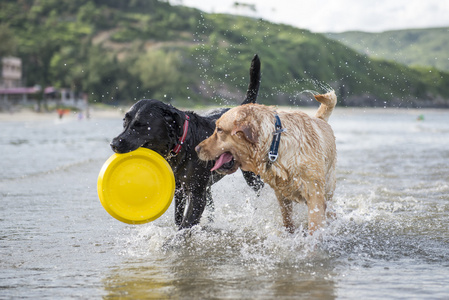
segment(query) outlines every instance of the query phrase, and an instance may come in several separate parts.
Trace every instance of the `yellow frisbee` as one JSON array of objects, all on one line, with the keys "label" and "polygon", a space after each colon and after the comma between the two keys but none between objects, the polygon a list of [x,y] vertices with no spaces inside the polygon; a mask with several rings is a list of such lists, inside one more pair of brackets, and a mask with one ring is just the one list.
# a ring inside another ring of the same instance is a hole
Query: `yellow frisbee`
[{"label": "yellow frisbee", "polygon": [[124,154],[114,154],[104,163],[99,174],[97,184],[97,189],[100,200],[103,206],[108,213],[115,218],[123,222],[130,224],[140,224],[149,222],[154,220],[161,216],[169,207],[173,198],[175,189],[175,181],[173,172],[170,166],[162,156],[151,150],[144,148],[138,148],[137,150]]}]

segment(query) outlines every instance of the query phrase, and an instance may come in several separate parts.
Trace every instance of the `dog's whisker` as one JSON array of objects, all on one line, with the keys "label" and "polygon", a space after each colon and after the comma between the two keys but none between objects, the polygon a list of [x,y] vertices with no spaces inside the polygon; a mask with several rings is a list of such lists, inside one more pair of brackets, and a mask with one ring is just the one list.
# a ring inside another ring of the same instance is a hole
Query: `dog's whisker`
[{"label": "dog's whisker", "polygon": [[208,167],[210,161],[206,161],[200,160],[199,157],[196,161],[196,163],[202,166],[207,167]]}]

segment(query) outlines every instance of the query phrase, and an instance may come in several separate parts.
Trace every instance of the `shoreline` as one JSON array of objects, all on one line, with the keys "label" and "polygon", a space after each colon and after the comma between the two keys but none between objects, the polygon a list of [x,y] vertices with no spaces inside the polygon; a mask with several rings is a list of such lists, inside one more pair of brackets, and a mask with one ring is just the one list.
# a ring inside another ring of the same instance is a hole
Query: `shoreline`
[{"label": "shoreline", "polygon": [[119,108],[115,109],[114,108],[108,109],[101,109],[91,108],[89,111],[89,118],[86,118],[86,114],[85,111],[77,112],[73,111],[66,114],[65,113],[61,119],[56,111],[44,112],[36,112],[30,109],[23,108],[13,112],[0,112],[0,122],[15,122],[38,121],[61,120],[90,120],[94,119],[117,118],[123,118],[124,110]]},{"label": "shoreline", "polygon": [[[17,122],[38,121],[61,120],[88,120],[114,118],[122,119],[128,108],[123,107],[113,108],[98,108],[92,107],[89,111],[90,117],[86,118],[85,112],[72,112],[67,113],[60,119],[56,111],[48,112],[36,112],[30,109],[22,108],[20,110],[12,112],[0,112],[0,122]],[[337,115],[360,114],[372,112],[379,112],[381,111],[386,114],[403,113],[419,115],[428,112],[449,112],[449,109],[439,108],[384,108],[362,107],[338,107],[337,105],[332,115]],[[318,107],[296,107],[278,106],[279,110],[289,110],[293,111],[298,110],[306,113],[312,116],[314,115]],[[193,109],[193,111],[201,115],[202,113],[218,108],[216,107],[207,108]],[[181,108],[180,110],[192,111],[192,109]]]}]

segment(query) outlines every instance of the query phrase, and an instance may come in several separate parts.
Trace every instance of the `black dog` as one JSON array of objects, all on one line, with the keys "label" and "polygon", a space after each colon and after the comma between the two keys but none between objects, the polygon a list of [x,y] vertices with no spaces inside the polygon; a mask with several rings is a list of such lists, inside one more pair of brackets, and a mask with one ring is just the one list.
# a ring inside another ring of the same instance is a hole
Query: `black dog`
[{"label": "black dog", "polygon": [[[173,169],[176,183],[175,198],[175,222],[179,229],[189,228],[199,223],[206,204],[213,206],[210,186],[224,176],[210,171],[211,166],[199,161],[195,148],[199,143],[210,136],[215,131],[215,121],[230,108],[220,109],[207,116],[200,116],[193,112],[189,111],[184,112],[157,100],[140,100],[125,114],[124,123],[124,131],[112,140],[111,147],[116,153],[125,153],[135,150],[140,147],[145,147],[157,152],[164,157]],[[256,54],[251,62],[250,73],[250,81],[245,99],[242,104],[255,103],[260,85],[260,60]],[[248,184],[257,192],[264,185],[257,176],[249,172],[243,172],[244,177]]]}]

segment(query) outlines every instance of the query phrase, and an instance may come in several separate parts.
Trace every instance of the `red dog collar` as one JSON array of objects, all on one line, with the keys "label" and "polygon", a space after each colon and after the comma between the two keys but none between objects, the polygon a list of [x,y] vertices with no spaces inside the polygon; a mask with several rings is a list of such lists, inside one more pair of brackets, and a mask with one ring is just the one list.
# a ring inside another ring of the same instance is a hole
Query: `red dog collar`
[{"label": "red dog collar", "polygon": [[182,146],[186,139],[189,122],[190,119],[188,115],[186,115],[186,118],[183,127],[183,133],[181,137],[179,139],[178,143],[171,152],[170,155],[170,157],[176,156],[180,151]]}]

